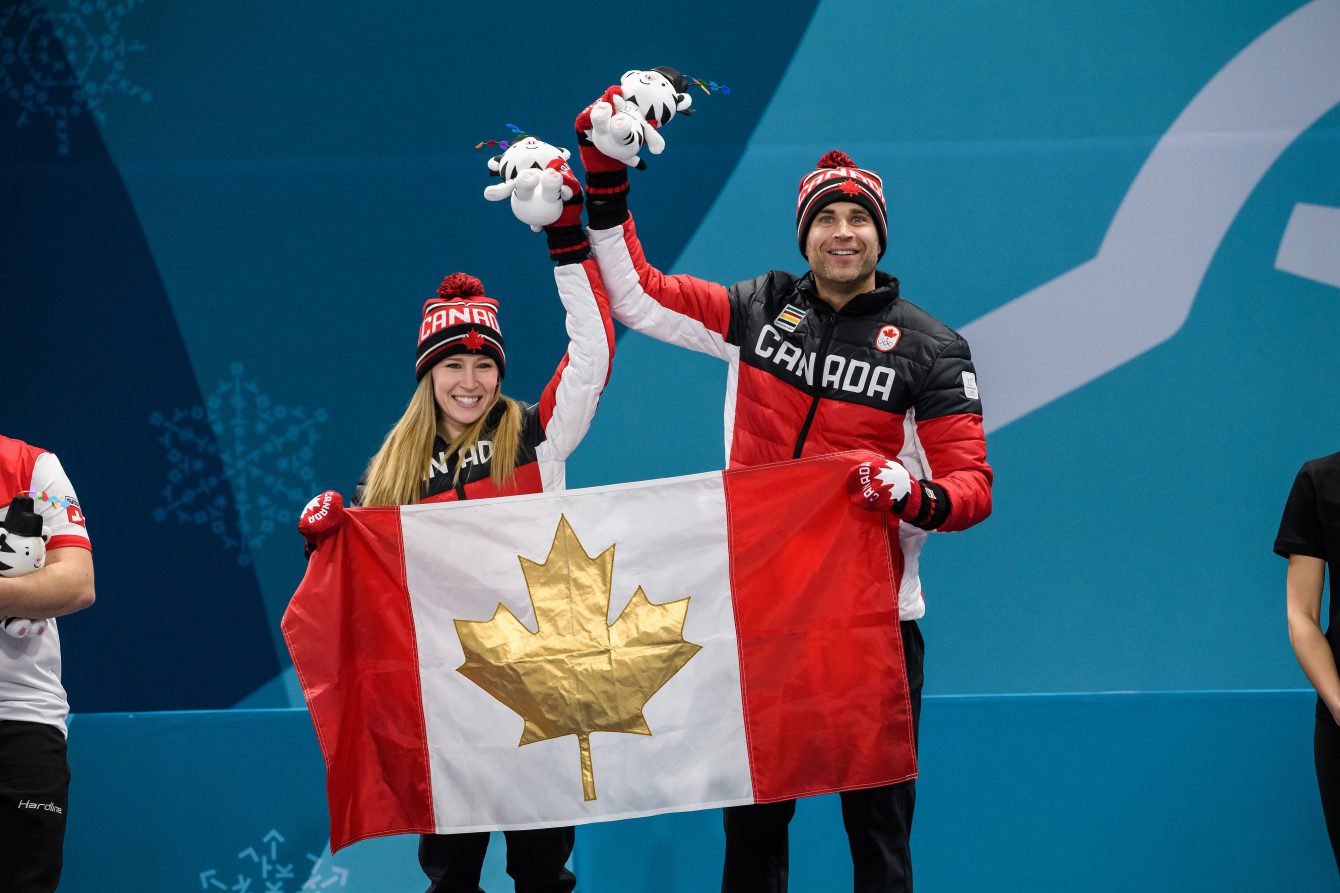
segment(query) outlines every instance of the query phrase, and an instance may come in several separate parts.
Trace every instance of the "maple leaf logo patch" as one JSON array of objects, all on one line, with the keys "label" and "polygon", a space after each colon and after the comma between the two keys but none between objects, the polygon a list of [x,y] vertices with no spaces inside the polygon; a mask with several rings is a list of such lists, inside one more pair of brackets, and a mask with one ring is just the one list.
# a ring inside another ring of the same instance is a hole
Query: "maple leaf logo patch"
[{"label": "maple leaf logo patch", "polygon": [[584,800],[597,799],[589,740],[593,731],[652,735],[642,711],[646,704],[702,647],[682,638],[690,598],[659,604],[650,603],[640,585],[613,625],[607,623],[612,581],[614,545],[595,557],[588,556],[566,518],[561,516],[548,557],[540,563],[518,556],[535,612],[537,630],[533,633],[501,602],[490,621],[454,621],[466,659],[457,670],[526,721],[518,746],[570,735],[578,735]]},{"label": "maple leaf logo patch", "polygon": [[485,338],[476,330],[472,328],[463,338],[463,342],[470,351],[479,351],[485,342]]},{"label": "maple leaf logo patch", "polygon": [[860,194],[862,190],[855,182],[848,180],[838,187],[840,191],[848,195],[854,196]]}]

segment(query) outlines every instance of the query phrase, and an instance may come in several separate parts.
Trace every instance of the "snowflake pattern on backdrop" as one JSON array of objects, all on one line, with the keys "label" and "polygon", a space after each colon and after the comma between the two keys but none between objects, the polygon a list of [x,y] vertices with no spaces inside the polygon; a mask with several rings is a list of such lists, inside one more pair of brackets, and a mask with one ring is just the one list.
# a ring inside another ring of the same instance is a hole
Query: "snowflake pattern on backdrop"
[{"label": "snowflake pattern on backdrop", "polygon": [[329,417],[324,408],[313,411],[274,403],[253,380],[245,379],[243,363],[234,363],[229,367],[230,378],[220,381],[203,406],[152,413],[149,422],[161,432],[157,438],[171,466],[160,494],[163,502],[153,511],[154,520],[208,526],[230,550],[236,551],[239,564],[250,565],[252,553],[276,527],[290,524],[305,501],[315,474],[311,467],[318,426]]},{"label": "snowflake pattern on backdrop", "polygon": [[348,870],[337,866],[326,867],[322,856],[308,852],[303,860],[286,857],[280,850],[286,839],[278,830],[272,829],[264,835],[260,844],[248,847],[237,854],[238,868],[212,868],[199,872],[198,877],[202,891],[227,891],[231,893],[299,893],[303,891],[337,890],[347,886]]},{"label": "snowflake pattern on backdrop", "polygon": [[125,38],[120,31],[124,18],[146,0],[53,0],[49,3],[29,1],[0,3],[0,95],[19,106],[16,128],[24,127],[37,117],[49,118],[54,127],[59,155],[70,154],[69,127],[71,120],[90,113],[101,125],[107,121],[103,97],[117,94],[150,103],[151,93],[130,80],[125,73],[129,56],[146,49],[138,40]]}]

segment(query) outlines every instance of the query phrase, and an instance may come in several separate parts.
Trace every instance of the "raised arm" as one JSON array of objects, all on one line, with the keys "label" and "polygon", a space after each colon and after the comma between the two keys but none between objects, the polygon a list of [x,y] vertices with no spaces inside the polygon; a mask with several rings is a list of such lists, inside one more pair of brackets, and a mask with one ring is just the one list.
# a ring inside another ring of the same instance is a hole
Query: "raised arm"
[{"label": "raised arm", "polygon": [[607,118],[611,102],[620,87],[611,87],[602,97],[578,115],[575,124],[587,185],[587,206],[591,246],[601,270],[614,318],[632,329],[663,341],[730,360],[732,353],[728,340],[733,302],[723,285],[685,275],[665,275],[647,261],[628,210],[628,164],[603,153],[592,137],[599,134],[599,124]]},{"label": "raised arm", "polygon": [[555,280],[559,296],[567,312],[566,324],[569,340],[568,350],[539,400],[539,420],[545,431],[545,448],[555,460],[565,460],[577,446],[588,430],[610,373],[615,347],[615,341],[609,303],[596,261],[588,256],[579,262],[561,263],[555,268]]},{"label": "raised arm", "polygon": [[[538,420],[545,437],[538,449],[543,475],[561,475],[562,464],[586,435],[610,373],[615,346],[610,306],[597,263],[592,257],[581,221],[583,198],[581,186],[565,161],[566,151],[561,156],[553,159],[543,171],[526,171],[519,179],[531,181],[518,187],[518,191],[534,195],[534,202],[553,206],[553,212],[535,216],[553,221],[543,227],[555,267],[555,283],[566,312],[566,327],[569,338],[569,347],[537,404]],[[546,487],[562,485],[561,477],[546,482]]]}]

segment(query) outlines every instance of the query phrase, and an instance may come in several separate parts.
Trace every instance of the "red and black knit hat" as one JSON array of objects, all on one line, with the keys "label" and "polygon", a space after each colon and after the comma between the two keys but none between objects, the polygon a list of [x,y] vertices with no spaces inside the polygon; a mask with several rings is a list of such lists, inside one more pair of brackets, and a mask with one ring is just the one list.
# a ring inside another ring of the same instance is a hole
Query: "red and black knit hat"
[{"label": "red and black knit hat", "polygon": [[438,288],[438,296],[425,302],[419,332],[416,356],[416,378],[421,379],[435,365],[447,356],[464,353],[478,353],[490,356],[497,362],[500,380],[505,372],[504,342],[497,319],[498,302],[485,296],[481,280],[464,273],[455,273],[446,277]]},{"label": "red and black knit hat", "polygon": [[849,156],[837,149],[825,154],[818,162],[815,169],[800,180],[797,208],[797,224],[799,248],[804,257],[806,236],[812,222],[822,208],[834,202],[849,201],[865,207],[870,213],[878,229],[881,258],[885,251],[887,242],[887,212],[882,186],[882,179],[875,172],[859,168]]}]

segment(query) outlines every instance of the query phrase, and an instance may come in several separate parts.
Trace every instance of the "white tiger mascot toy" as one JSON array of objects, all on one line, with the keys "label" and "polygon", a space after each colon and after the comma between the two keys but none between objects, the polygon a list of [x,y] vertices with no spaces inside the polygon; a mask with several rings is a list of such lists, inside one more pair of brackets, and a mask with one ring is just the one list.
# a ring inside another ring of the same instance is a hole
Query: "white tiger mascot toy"
[{"label": "white tiger mascot toy", "polygon": [[512,210],[516,217],[538,233],[544,227],[557,221],[563,210],[563,203],[573,197],[571,188],[562,184],[562,177],[553,162],[565,163],[570,156],[569,149],[556,147],[530,136],[510,144],[503,154],[489,158],[488,165],[490,172],[501,178],[501,182],[492,184],[484,189],[484,197],[491,201],[499,201],[510,197]]},{"label": "white tiger mascot toy", "polygon": [[592,128],[586,135],[602,153],[629,166],[646,167],[637,154],[645,146],[654,156],[664,152],[665,142],[657,129],[667,123],[678,113],[691,114],[691,96],[683,91],[684,78],[672,68],[662,66],[651,70],[628,70],[620,79],[619,89],[610,89],[591,109],[590,117]]},{"label": "white tiger mascot toy", "polygon": [[685,80],[679,72],[665,65],[649,70],[629,70],[620,77],[621,92],[625,102],[637,106],[646,121],[656,127],[664,126],[678,113],[691,115],[692,98],[685,90]]},{"label": "white tiger mascot toy", "polygon": [[[0,522],[0,576],[15,577],[36,571],[44,565],[48,535],[44,532],[41,516],[35,512],[33,499],[25,494],[14,498],[3,522]],[[46,632],[47,620],[12,617],[2,617],[0,627],[10,636],[21,639],[30,635],[39,636]]]}]

